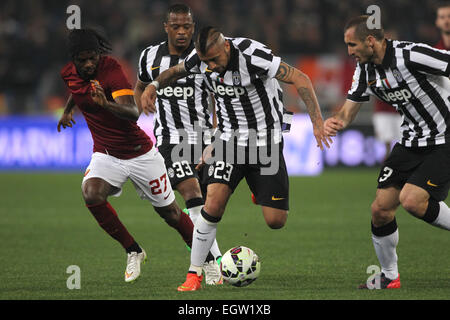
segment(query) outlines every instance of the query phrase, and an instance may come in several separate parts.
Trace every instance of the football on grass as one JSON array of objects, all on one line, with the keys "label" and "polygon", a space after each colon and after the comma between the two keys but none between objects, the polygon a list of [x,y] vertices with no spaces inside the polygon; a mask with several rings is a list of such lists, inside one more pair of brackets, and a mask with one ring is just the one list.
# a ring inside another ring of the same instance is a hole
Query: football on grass
[{"label": "football on grass", "polygon": [[228,250],[222,257],[220,266],[222,275],[225,282],[229,283],[234,286],[241,287],[249,285],[259,277],[261,268],[261,264],[257,255],[253,250],[244,246],[238,246]]}]

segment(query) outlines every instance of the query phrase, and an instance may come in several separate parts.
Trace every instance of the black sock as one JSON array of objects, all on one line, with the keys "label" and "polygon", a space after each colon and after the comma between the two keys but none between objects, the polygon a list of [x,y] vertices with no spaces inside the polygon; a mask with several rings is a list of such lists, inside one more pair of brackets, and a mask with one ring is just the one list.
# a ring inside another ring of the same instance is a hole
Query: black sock
[{"label": "black sock", "polygon": [[134,252],[141,253],[142,251],[142,250],[136,241],[130,246],[131,247],[126,248],[126,252],[129,253]]},{"label": "black sock", "polygon": [[187,200],[185,203],[187,209],[189,210],[191,208],[199,206],[204,205],[204,201],[203,198],[192,198],[194,199]]},{"label": "black sock", "polygon": [[422,219],[423,220],[429,223],[430,223],[434,222],[437,218],[439,214],[440,207],[439,202],[431,198],[428,201],[428,206],[426,211]]},{"label": "black sock", "polygon": [[215,259],[211,252],[209,250],[207,257],[205,261],[206,262],[214,261]]}]

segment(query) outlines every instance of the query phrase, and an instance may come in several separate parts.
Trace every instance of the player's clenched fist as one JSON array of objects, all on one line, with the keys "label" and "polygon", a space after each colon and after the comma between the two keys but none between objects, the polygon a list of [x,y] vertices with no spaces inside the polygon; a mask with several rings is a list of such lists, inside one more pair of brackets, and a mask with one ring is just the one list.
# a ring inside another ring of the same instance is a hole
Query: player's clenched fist
[{"label": "player's clenched fist", "polygon": [[95,103],[103,107],[105,107],[108,103],[107,99],[105,95],[104,90],[98,81],[94,80],[91,80],[91,89],[90,93],[92,98]]},{"label": "player's clenched fist", "polygon": [[144,114],[149,115],[149,113],[153,113],[156,112],[155,102],[157,93],[156,92],[157,89],[154,85],[150,84],[145,89],[141,96],[141,100],[142,110]]},{"label": "player's clenched fist", "polygon": [[344,128],[344,125],[343,121],[334,117],[330,117],[332,118],[328,118],[324,123],[324,127],[326,135],[331,136],[336,136],[337,132],[338,131]]}]

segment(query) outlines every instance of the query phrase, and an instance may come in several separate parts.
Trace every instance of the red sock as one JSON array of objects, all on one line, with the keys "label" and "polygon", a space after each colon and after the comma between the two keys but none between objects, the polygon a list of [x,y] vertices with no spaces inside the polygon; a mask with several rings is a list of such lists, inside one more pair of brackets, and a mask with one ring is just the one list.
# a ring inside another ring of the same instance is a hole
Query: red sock
[{"label": "red sock", "polygon": [[177,225],[172,227],[177,230],[183,239],[186,244],[191,248],[192,246],[192,241],[194,226],[189,216],[183,212],[180,212],[180,217],[179,221]]},{"label": "red sock", "polygon": [[100,204],[90,205],[86,205],[95,218],[99,224],[109,235],[120,243],[125,249],[130,247],[134,242],[133,238],[119,219],[117,214],[113,207],[106,201]]}]

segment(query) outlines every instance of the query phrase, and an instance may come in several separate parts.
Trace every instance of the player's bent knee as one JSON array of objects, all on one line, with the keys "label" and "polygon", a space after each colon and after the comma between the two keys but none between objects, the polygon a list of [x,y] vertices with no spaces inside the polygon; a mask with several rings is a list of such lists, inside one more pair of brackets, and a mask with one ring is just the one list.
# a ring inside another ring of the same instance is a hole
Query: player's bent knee
[{"label": "player's bent knee", "polygon": [[93,205],[101,203],[107,200],[108,195],[112,194],[112,192],[119,190],[119,189],[112,186],[107,182],[102,179],[98,178],[91,178],[82,184],[82,195],[87,205]]},{"label": "player's bent knee", "polygon": [[285,221],[271,221],[268,225],[271,229],[275,229],[274,230],[283,228],[285,224]]},{"label": "player's bent knee", "polygon": [[97,190],[93,188],[84,188],[82,194],[86,205],[93,205],[101,203],[105,201],[107,197],[98,190]]},{"label": "player's bent knee", "polygon": [[204,207],[204,211],[205,211],[209,214],[216,217],[222,217],[222,216],[224,213],[225,209],[225,205],[218,201],[207,201]]},{"label": "player's bent knee", "polygon": [[413,215],[417,217],[421,217],[421,212],[423,207],[426,207],[426,204],[423,203],[413,196],[406,195],[402,197],[400,197],[400,202],[403,208],[408,212]]},{"label": "player's bent knee", "polygon": [[283,228],[286,223],[288,215],[288,212],[283,210],[278,210],[278,209],[274,211],[272,210],[267,210],[266,207],[263,211],[264,217],[266,221],[266,224],[272,229],[279,229]]},{"label": "player's bent knee", "polygon": [[379,220],[383,221],[385,220],[389,221],[392,220],[392,216],[395,212],[395,208],[390,208],[386,206],[385,206],[379,201],[375,200],[371,205],[371,211],[373,220]]},{"label": "player's bent knee", "polygon": [[175,189],[182,195],[183,199],[185,199],[202,198],[203,196],[197,179],[195,178],[191,178],[181,182],[176,185]]}]

